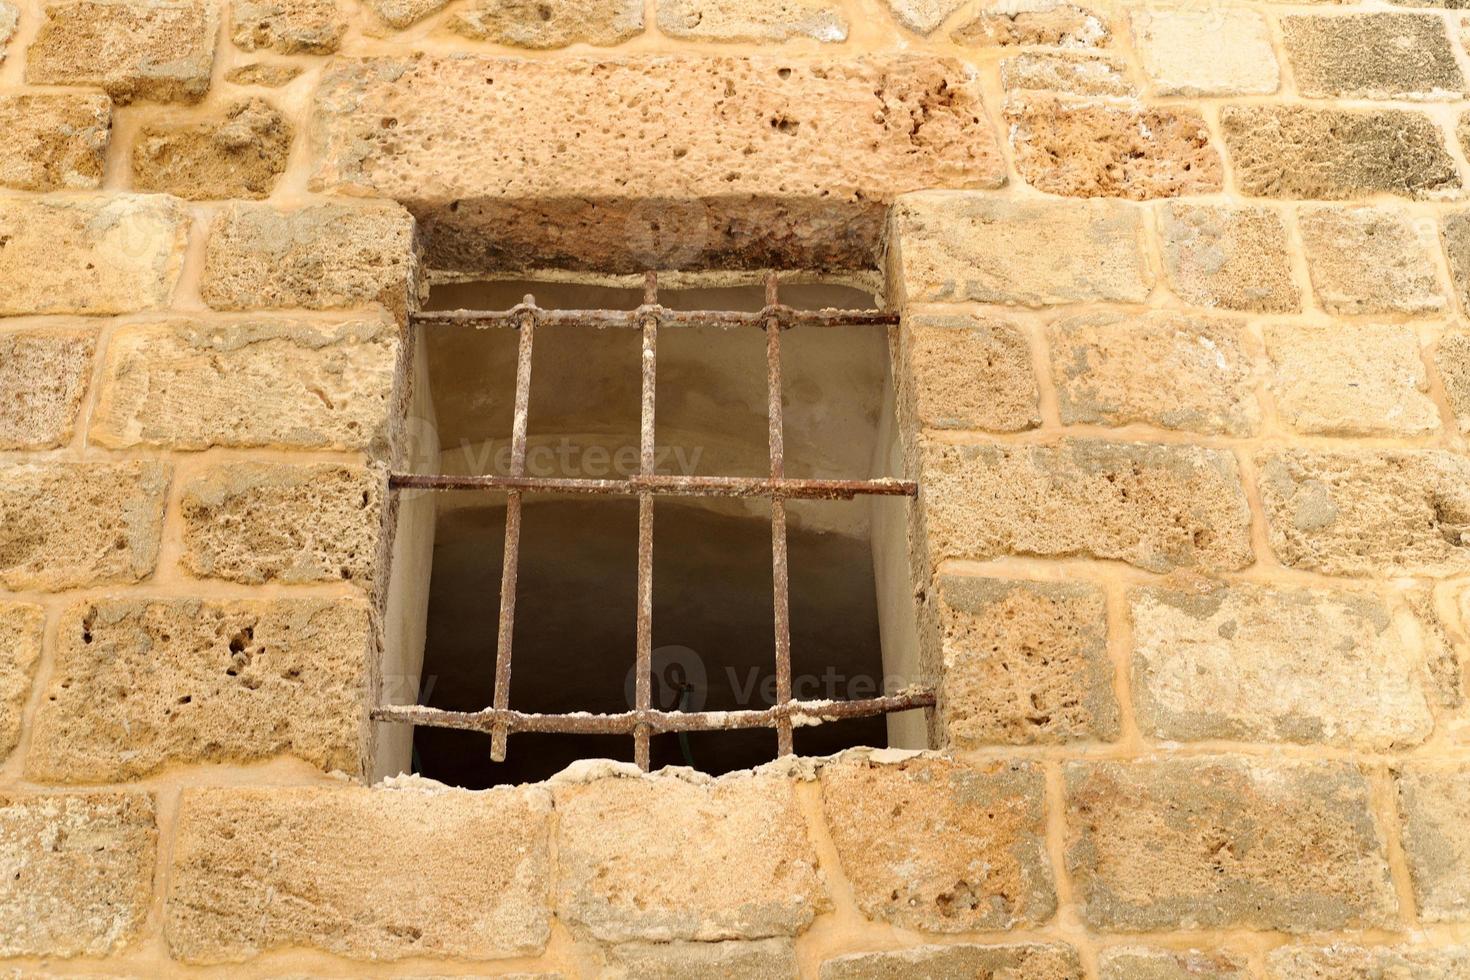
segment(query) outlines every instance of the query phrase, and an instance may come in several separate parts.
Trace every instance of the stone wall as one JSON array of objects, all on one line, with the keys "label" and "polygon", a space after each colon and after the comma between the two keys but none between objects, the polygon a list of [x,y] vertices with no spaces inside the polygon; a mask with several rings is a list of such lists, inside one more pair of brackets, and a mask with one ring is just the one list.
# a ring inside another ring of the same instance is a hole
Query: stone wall
[{"label": "stone wall", "polygon": [[[1243,978],[1470,978],[1470,638],[1470,244],[1466,16],[1431,5],[1293,5],[1259,2],[1085,7],[1057,0],[648,0],[0,0],[0,891],[0,965],[17,975],[802,977]],[[923,487],[909,524],[924,661],[939,694],[930,754],[865,751],[711,779],[589,762],[546,784],[472,793],[404,777],[369,787],[379,751],[366,713],[383,686],[393,509],[384,474],[405,453],[412,310],[432,270],[469,274],[558,266],[621,273],[652,266],[771,266],[848,272],[881,267],[904,320],[894,347],[906,464]]]}]

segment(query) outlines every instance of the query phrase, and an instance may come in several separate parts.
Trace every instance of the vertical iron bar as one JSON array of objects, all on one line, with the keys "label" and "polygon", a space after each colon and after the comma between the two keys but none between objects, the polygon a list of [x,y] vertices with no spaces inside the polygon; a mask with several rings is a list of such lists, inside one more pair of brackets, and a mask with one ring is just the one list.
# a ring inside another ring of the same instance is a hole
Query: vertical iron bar
[{"label": "vertical iron bar", "polygon": [[[792,699],[790,647],[788,558],[785,500],[778,493],[771,500],[776,681],[776,697],[778,705],[784,708]],[[779,317],[771,314],[766,323],[768,382],[768,406],[770,473],[773,481],[784,477],[784,444],[780,339],[781,327]],[[783,711],[777,718],[778,756],[793,754],[792,722],[789,714]],[[778,304],[778,286],[776,273],[771,271],[766,280],[766,305],[773,308]]]},{"label": "vertical iron bar", "polygon": [[[640,713],[651,709],[651,688],[653,493],[643,490],[639,495],[639,529],[636,693],[636,708]],[[653,476],[656,462],[655,439],[656,338],[657,316],[647,315],[642,322],[642,395],[640,425],[640,475]],[[640,769],[647,772],[650,767],[650,725],[641,723],[635,727],[635,760]],[[657,301],[657,273],[648,272],[645,280],[644,305],[653,306]]]}]

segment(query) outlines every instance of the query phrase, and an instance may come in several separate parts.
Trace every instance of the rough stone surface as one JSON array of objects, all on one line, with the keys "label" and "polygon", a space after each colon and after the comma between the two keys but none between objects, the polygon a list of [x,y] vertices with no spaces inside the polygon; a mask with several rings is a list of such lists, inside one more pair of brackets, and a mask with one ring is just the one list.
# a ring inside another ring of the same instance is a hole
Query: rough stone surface
[{"label": "rough stone surface", "polygon": [[394,400],[394,373],[400,347],[396,324],[385,314],[322,321],[275,317],[208,317],[120,327],[109,342],[101,389],[90,432],[91,439],[110,448],[150,445],[184,449],[267,446],[337,450],[361,449],[378,456],[386,455]]},{"label": "rough stone surface", "polygon": [[1426,236],[1407,213],[1397,209],[1374,207],[1340,208],[1320,207],[1300,209],[1298,220],[1312,282],[1321,303],[1328,312],[1350,314],[1399,312],[1419,313],[1443,310],[1446,305],[1434,264],[1432,231]]},{"label": "rough stone surface", "polygon": [[1020,943],[1004,945],[951,944],[918,946],[896,951],[846,954],[829,959],[820,965],[819,980],[909,980],[917,976],[929,980],[971,980],[978,977],[1024,980],[1081,980],[1084,975],[1076,951],[1065,944]]},{"label": "rough stone surface", "polygon": [[1119,560],[1157,573],[1177,568],[1220,570],[1241,568],[1253,561],[1249,538],[1250,515],[1233,456],[1221,450],[1153,444],[1066,440],[1057,445],[1023,446],[926,444],[920,477],[930,501],[926,517],[932,561],[947,557],[980,559],[1009,554],[1058,558],[1076,556]]},{"label": "rough stone surface", "polygon": [[1238,927],[1298,932],[1392,925],[1398,906],[1364,776],[1350,764],[1329,762],[1263,764],[1235,758],[1127,762],[1070,763],[1065,768],[1068,838],[1066,857],[1086,922],[1101,929],[1148,930]]},{"label": "rough stone surface", "polygon": [[1196,432],[1242,436],[1256,432],[1260,414],[1253,386],[1253,366],[1242,326],[1236,322],[1170,312],[1122,313],[1087,313],[1055,322],[1048,330],[1048,343],[1061,420],[1065,424],[1098,424],[1118,426],[1139,423]]},{"label": "rough stone surface", "polygon": [[801,37],[827,42],[840,42],[847,38],[848,26],[839,6],[826,0],[657,0],[657,21],[660,31],[671,37],[711,41],[760,43],[781,41]]},{"label": "rough stone surface", "polygon": [[1016,167],[1023,179],[1043,192],[1072,197],[1118,197],[1135,200],[1219,192],[1224,183],[1221,162],[1202,116],[1193,110],[1104,103],[1080,103],[1033,97],[1009,102],[1005,110]]},{"label": "rough stone surface", "polygon": [[577,3],[537,3],[532,0],[476,0],[471,5],[455,13],[446,24],[450,30],[464,37],[514,46],[539,49],[564,47],[576,43],[611,46],[642,33],[645,27],[642,0],[587,0]]},{"label": "rough stone surface", "polygon": [[1419,916],[1428,921],[1463,921],[1470,917],[1470,826],[1466,822],[1466,814],[1470,812],[1470,766],[1414,764],[1397,773],[1398,806],[1402,823],[1402,841],[1409,865]]},{"label": "rough stone surface", "polygon": [[1368,13],[1364,14],[1287,16],[1280,19],[1283,39],[1298,90],[1307,97],[1390,99],[1452,99],[1464,97],[1465,84],[1441,16],[1426,14],[1396,13]]},{"label": "rough stone surface", "polygon": [[1108,947],[1100,953],[1100,980],[1247,980],[1251,977],[1245,956],[1218,949],[1204,950],[1195,949],[1183,950],[1142,947]]},{"label": "rough stone surface", "polygon": [[18,742],[21,730],[23,709],[30,693],[36,667],[41,655],[45,614],[43,607],[27,603],[0,601],[0,759],[7,758]]},{"label": "rough stone surface", "polygon": [[901,25],[909,30],[922,35],[928,35],[936,29],[952,14],[964,4],[964,0],[888,0],[888,5],[894,17]]},{"label": "rough stone surface", "polygon": [[1279,418],[1292,429],[1305,433],[1347,436],[1415,436],[1433,432],[1441,426],[1437,407],[1427,395],[1428,382],[1415,331],[1405,325],[1336,323],[1322,326],[1271,324],[1265,328],[1266,345],[1275,369],[1272,384]]},{"label": "rough stone surface", "polygon": [[1375,750],[1415,745],[1430,736],[1435,722],[1424,688],[1424,664],[1418,645],[1409,642],[1382,599],[1369,594],[1269,587],[1238,583],[1209,591],[1162,588],[1134,589],[1129,595],[1133,638],[1132,689],[1141,730],[1164,741],[1230,740],[1327,744]]},{"label": "rough stone surface", "polygon": [[59,623],[56,662],[36,719],[25,768],[29,777],[45,781],[92,782],[125,780],[147,775],[171,763],[246,762],[291,754],[322,768],[362,776],[366,763],[368,679],[375,645],[367,604],[356,599],[285,598],[266,600],[103,598],[69,606]]},{"label": "rough stone surface", "polygon": [[404,29],[437,12],[447,6],[449,0],[365,0],[365,4],[387,25],[396,29]]},{"label": "rough stone surface", "polygon": [[76,419],[91,376],[97,333],[94,327],[79,325],[55,329],[28,329],[0,331],[0,407],[0,449],[50,449],[70,442]]},{"label": "rough stone surface", "polygon": [[773,939],[751,941],[733,941],[717,943],[626,943],[611,947],[608,954],[609,964],[598,976],[599,980],[797,980],[799,973],[794,947],[790,939]]},{"label": "rough stone surface", "polygon": [[334,309],[380,303],[402,321],[417,290],[418,265],[412,216],[395,204],[316,204],[285,212],[267,204],[232,203],[226,206],[210,227],[201,292],[206,303],[218,310],[301,307],[311,309]]},{"label": "rough stone surface", "polygon": [[299,76],[303,70],[302,66],[294,64],[256,62],[233,67],[226,72],[225,79],[236,85],[278,88],[289,83]]},{"label": "rough stone surface", "polygon": [[959,315],[916,315],[905,318],[903,336],[903,381],[913,401],[914,416],[920,425],[938,428],[980,429],[1014,431],[1036,427],[1040,422],[1037,385],[1032,366],[1030,347],[1023,333],[1014,325],[995,318]]},{"label": "rough stone surface", "polygon": [[[557,787],[559,877],[557,915],[577,932],[587,932],[602,942],[749,939],[796,935],[829,903],[791,781],[783,776],[736,774],[709,781],[672,775],[639,778],[620,773]],[[690,854],[699,854],[699,873],[689,874]]]},{"label": "rough stone surface", "polygon": [[32,191],[44,191],[97,188],[101,184],[104,157],[111,130],[111,102],[105,95],[82,93],[29,93],[0,95],[0,132],[7,134],[0,146],[0,186]]},{"label": "rough stone surface", "polygon": [[1443,383],[1449,404],[1461,432],[1470,432],[1470,334],[1459,332],[1451,332],[1443,335],[1434,349],[1433,355],[1434,363]]},{"label": "rough stone surface", "polygon": [[499,788],[475,793],[413,779],[396,788],[321,787],[188,789],[183,793],[165,919],[168,942],[176,957],[195,963],[238,962],[270,949],[300,945],[360,959],[395,960],[410,956],[493,958],[542,953],[549,935],[551,795],[540,787]]},{"label": "rough stone surface", "polygon": [[1278,212],[1265,208],[1170,203],[1159,208],[1158,221],[1165,271],[1171,289],[1189,304],[1232,310],[1262,312],[1293,312],[1300,309],[1300,292],[1293,279],[1284,226]]},{"label": "rough stone surface", "polygon": [[1048,91],[1083,96],[1103,96],[1132,97],[1137,95],[1134,84],[1127,78],[1125,66],[1121,60],[1112,56],[1089,57],[1047,52],[1026,52],[1000,62],[1001,86],[1008,91]]},{"label": "rough stone surface", "polygon": [[1439,127],[1425,114],[1403,110],[1316,109],[1298,106],[1224,106],[1219,119],[1238,188],[1247,195],[1281,198],[1335,200],[1385,193],[1414,198],[1444,197],[1460,189],[1461,181],[1452,159],[1447,153]]},{"label": "rough stone surface", "polygon": [[0,0],[0,64],[5,60],[7,43],[13,37],[20,20],[20,12],[17,6],[9,0]]},{"label": "rough stone surface", "polygon": [[52,313],[107,314],[159,309],[168,304],[182,266],[189,218],[180,202],[170,197],[154,195],[100,194],[0,200],[0,291],[0,316]]},{"label": "rough stone surface", "polygon": [[13,590],[57,590],[92,585],[133,583],[150,576],[156,563],[170,469],[165,463],[140,461],[79,463],[49,461],[0,465],[0,585]]},{"label": "rough stone surface", "polygon": [[837,852],[860,909],[867,916],[910,929],[944,933],[1004,929],[1040,924],[1052,915],[1057,905],[1044,840],[1044,778],[1039,766],[1022,763],[962,764],[939,758],[916,758],[885,764],[854,754],[822,768],[823,811]]},{"label": "rough stone surface", "polygon": [[983,46],[1042,45],[1069,48],[1092,48],[1109,45],[1112,34],[1105,20],[1092,10],[1056,0],[1018,0],[1018,2],[979,11],[975,17],[956,28],[951,34],[953,40],[961,44]]},{"label": "rough stone surface", "polygon": [[1337,944],[1327,947],[1281,947],[1269,953],[1266,960],[1266,980],[1455,980],[1470,975],[1470,947],[1454,946],[1437,949],[1387,946],[1367,947]]},{"label": "rough stone surface", "polygon": [[[1438,610],[1432,588],[1427,587],[1408,590],[1402,596],[1422,632],[1425,652],[1424,656],[1429,682],[1428,693],[1432,704],[1438,708],[1458,708],[1464,703],[1466,695],[1466,661],[1462,659],[1462,648],[1450,635]],[[1470,595],[1461,595],[1461,604],[1470,601]]]},{"label": "rough stone surface", "polygon": [[218,22],[217,5],[203,0],[50,0],[43,8],[44,18],[38,34],[27,50],[25,81],[35,84],[85,85],[103,88],[120,104],[138,100],[197,102],[209,88]]},{"label": "rough stone surface", "polygon": [[1470,309],[1470,211],[1458,211],[1447,214],[1442,218],[1441,233],[1445,253],[1448,259],[1454,291],[1463,309]]},{"label": "rough stone surface", "polygon": [[897,243],[896,274],[909,302],[978,302],[1033,306],[1092,301],[1142,302],[1154,281],[1143,253],[1143,210],[1135,205],[1109,201],[1066,202],[1002,200],[975,194],[951,192],[928,192],[904,196],[895,207],[890,243]]},{"label": "rough stone surface", "polygon": [[0,955],[63,957],[81,955],[101,956],[136,938],[144,925],[151,899],[157,838],[153,798],[142,793],[96,793],[76,795],[8,794],[0,798],[0,896]]},{"label": "rough stone surface", "polygon": [[1107,651],[1106,601],[1102,590],[1092,584],[1030,582],[945,575],[937,583],[941,636],[942,676],[938,714],[952,748],[964,750],[992,744],[1060,743],[1077,740],[1110,740],[1118,735],[1118,708],[1112,688],[1113,666]]},{"label": "rough stone surface", "polygon": [[237,47],[249,51],[269,49],[285,54],[328,54],[336,51],[347,28],[347,22],[336,0],[232,0],[232,40]]},{"label": "rough stone surface", "polygon": [[1433,450],[1343,451],[1286,450],[1258,456],[1259,484],[1272,548],[1279,560],[1288,566],[1336,575],[1438,575],[1462,573],[1470,568],[1470,463],[1458,454]]},{"label": "rough stone surface", "polygon": [[1167,96],[1205,96],[1273,94],[1279,86],[1279,69],[1265,17],[1246,7],[1182,7],[1178,8],[1153,7],[1132,12],[1133,35],[1146,73],[1156,94]]},{"label": "rough stone surface", "polygon": [[291,128],[280,112],[262,99],[254,98],[231,105],[217,121],[177,125],[153,124],[142,126],[135,139],[132,155],[134,185],[138,190],[168,192],[187,199],[261,198],[268,195],[286,166],[292,138]]}]

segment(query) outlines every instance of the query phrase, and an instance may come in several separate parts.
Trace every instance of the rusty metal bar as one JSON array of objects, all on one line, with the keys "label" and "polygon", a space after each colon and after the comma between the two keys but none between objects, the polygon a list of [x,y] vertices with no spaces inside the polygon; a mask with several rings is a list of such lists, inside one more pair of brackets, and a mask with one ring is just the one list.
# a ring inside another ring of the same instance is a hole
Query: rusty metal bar
[{"label": "rusty metal bar", "polygon": [[414,325],[461,326],[478,328],[515,327],[517,316],[529,309],[534,310],[539,324],[616,328],[640,329],[648,316],[653,314],[661,328],[702,327],[740,328],[745,327],[764,328],[771,318],[776,318],[784,328],[803,327],[819,328],[868,325],[893,326],[899,324],[899,314],[893,311],[828,309],[802,310],[770,303],[759,312],[723,311],[680,311],[647,303],[634,310],[545,310],[530,304],[525,303],[504,311],[457,310],[447,311],[420,311],[409,315]]},{"label": "rusty metal bar", "polygon": [[[645,488],[639,492],[638,580],[636,707],[641,714],[651,709],[651,685],[653,541],[653,493]],[[653,476],[656,462],[655,437],[656,347],[658,320],[656,314],[650,313],[643,320],[641,364],[642,396],[640,418],[640,477]],[[635,729],[635,762],[645,773],[650,767],[650,728],[641,723]],[[649,272],[645,282],[644,309],[657,309],[657,281],[655,273]]]},{"label": "rusty metal bar", "polygon": [[621,480],[486,475],[418,474],[391,474],[390,489],[512,491],[636,496],[645,492],[657,495],[846,500],[860,495],[913,496],[917,495],[917,482],[908,479],[881,478],[865,480],[781,479],[707,476],[637,475]]},{"label": "rusty metal bar", "polygon": [[[771,499],[774,625],[776,681],[776,701],[779,706],[791,701],[791,673],[789,607],[789,575],[785,499],[774,495]],[[782,329],[780,319],[773,314],[766,322],[770,475],[772,482],[784,479],[784,446],[780,336]],[[794,754],[791,717],[783,714],[777,718],[778,757]],[[779,307],[777,275],[772,271],[766,279],[766,308],[771,311]]]}]

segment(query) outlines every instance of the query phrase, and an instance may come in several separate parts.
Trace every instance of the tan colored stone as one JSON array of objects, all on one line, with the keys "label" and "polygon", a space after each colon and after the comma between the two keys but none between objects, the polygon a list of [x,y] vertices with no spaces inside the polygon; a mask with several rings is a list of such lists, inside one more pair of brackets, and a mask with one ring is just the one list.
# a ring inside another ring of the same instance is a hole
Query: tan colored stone
[{"label": "tan colored stone", "polygon": [[1434,719],[1425,691],[1425,663],[1419,646],[1410,642],[1382,599],[1369,594],[1267,587],[1238,583],[1208,591],[1144,588],[1129,591],[1133,638],[1132,689],[1141,730],[1164,741],[1226,740],[1340,745],[1369,750],[1400,748],[1423,742],[1433,731]]},{"label": "tan colored stone", "polygon": [[68,443],[91,376],[97,336],[95,328],[78,325],[55,329],[42,328],[0,331],[0,419],[0,449],[50,449]]},{"label": "tan colored stone", "polygon": [[1470,309],[1470,211],[1455,211],[1444,215],[1441,220],[1441,237],[1450,268],[1453,289],[1462,309]]},{"label": "tan colored stone", "polygon": [[889,8],[895,20],[901,25],[909,30],[922,35],[929,35],[952,14],[964,4],[964,0],[887,0]]},{"label": "tan colored stone", "polygon": [[928,427],[1017,431],[1040,425],[1037,383],[1032,369],[1030,348],[1023,333],[1016,326],[1001,320],[977,316],[917,315],[905,317],[902,335],[903,380],[918,424]]},{"label": "tan colored stone", "polygon": [[1137,94],[1133,83],[1127,78],[1125,66],[1120,59],[1112,56],[1080,56],[1047,52],[1026,52],[1000,62],[1000,75],[1003,88],[1009,91],[1048,91],[1081,96],[1106,96],[1133,97]]},{"label": "tan colored stone", "polygon": [[1277,198],[1337,200],[1384,193],[1413,198],[1437,198],[1455,193],[1462,182],[1436,123],[1423,113],[1400,110],[1321,109],[1279,105],[1224,106],[1219,119],[1238,187],[1244,194]]},{"label": "tan colored stone", "polygon": [[707,41],[756,43],[785,41],[794,38],[808,38],[825,42],[840,42],[848,37],[848,24],[839,6],[827,0],[657,0],[657,23],[661,32],[670,37]]},{"label": "tan colored stone", "polygon": [[44,19],[38,34],[27,50],[25,81],[34,84],[88,85],[103,88],[119,104],[139,100],[197,102],[209,88],[218,22],[217,5],[201,0],[48,0],[42,9]]},{"label": "tan colored stone", "polygon": [[932,980],[973,980],[978,977],[1013,980],[1082,980],[1084,975],[1076,951],[1064,944],[1029,943],[1004,945],[949,944],[918,946],[896,951],[840,955],[822,962],[819,975],[820,980],[911,980],[916,977]]},{"label": "tan colored stone", "polygon": [[1432,576],[1462,573],[1470,568],[1470,461],[1454,453],[1432,450],[1331,452],[1307,450],[1285,450],[1258,456],[1259,483],[1272,549],[1284,565],[1336,575],[1407,575]]},{"label": "tan colored stone", "polygon": [[[796,935],[830,904],[817,871],[817,858],[790,780],[781,775],[736,773],[718,779],[670,774],[640,777],[622,770],[555,786],[559,864],[557,916],[578,932],[587,932],[602,942],[749,939]],[[691,873],[690,855],[697,855],[697,873]]]},{"label": "tan colored stone", "polygon": [[1248,980],[1251,976],[1245,956],[1218,949],[1204,950],[1196,949],[1182,950],[1128,946],[1105,948],[1100,955],[1100,980]]},{"label": "tan colored stone", "polygon": [[1010,102],[1005,109],[1017,170],[1026,181],[1043,192],[1072,197],[1118,197],[1135,200],[1219,192],[1223,185],[1222,165],[1202,116],[1194,110],[1093,102],[1083,103],[1034,98]]},{"label": "tan colored stone", "polygon": [[1144,70],[1157,94],[1167,96],[1271,95],[1279,88],[1279,70],[1266,20],[1261,14],[1244,6],[1152,7],[1132,11],[1132,29]]},{"label": "tan colored stone", "polygon": [[253,98],[230,105],[219,120],[179,125],[146,125],[137,132],[132,151],[133,184],[138,190],[168,192],[186,199],[262,198],[268,195],[285,169],[292,139],[291,128],[279,111],[262,99]]},{"label": "tan colored stone", "polygon": [[1086,740],[1110,740],[1118,735],[1118,708],[1112,687],[1113,667],[1107,649],[1106,598],[1097,586],[1080,583],[1047,583],[944,575],[935,589],[939,605],[942,667],[938,713],[952,748],[964,750],[995,744],[1042,744]]},{"label": "tan colored stone", "polygon": [[209,230],[201,292],[206,303],[218,310],[276,309],[281,308],[336,309],[380,303],[401,321],[417,297],[419,267],[412,216],[394,203],[375,203],[358,205],[324,203],[286,211],[267,204],[231,203],[224,208]]},{"label": "tan colored stone", "polygon": [[797,980],[799,973],[795,951],[791,939],[772,939],[712,943],[626,943],[611,947],[608,954],[610,964],[598,974],[599,980]]},{"label": "tan colored stone", "polygon": [[269,49],[285,54],[328,54],[337,51],[348,26],[337,0],[232,0],[232,40],[237,47],[250,51]]},{"label": "tan colored stone", "polygon": [[276,88],[286,85],[299,76],[303,70],[301,65],[263,62],[255,62],[234,67],[228,70],[225,76],[226,80],[236,85]]},{"label": "tan colored stone", "polygon": [[540,787],[499,788],[475,793],[410,778],[391,788],[332,787],[188,789],[183,793],[165,918],[168,943],[175,956],[189,963],[238,963],[270,949],[300,945],[358,959],[396,960],[415,955],[483,959],[541,954],[550,933],[551,795]]},{"label": "tan colored stone", "polygon": [[1417,948],[1384,946],[1368,947],[1335,944],[1327,947],[1281,947],[1267,954],[1267,980],[1457,980],[1470,975],[1470,947]]},{"label": "tan colored stone", "polygon": [[921,462],[921,480],[928,502],[925,517],[931,561],[947,558],[985,559],[1008,554],[1057,558],[1077,556],[1118,560],[1158,573],[1177,568],[1220,570],[1243,568],[1253,560],[1249,537],[1250,516],[1234,458],[1228,452],[1193,447],[1067,439],[1059,444],[1015,446],[926,443]]},{"label": "tan colored stone", "polygon": [[1446,31],[1445,21],[1435,14],[1379,13],[1287,16],[1280,19],[1283,39],[1298,90],[1305,96],[1327,98],[1409,99],[1463,99],[1466,87]]},{"label": "tan colored stone", "polygon": [[1170,203],[1160,207],[1158,218],[1165,272],[1171,289],[1187,303],[1206,307],[1255,312],[1295,312],[1301,308],[1300,292],[1293,278],[1284,227],[1279,213],[1267,208]]},{"label": "tan colored stone", "polygon": [[0,759],[6,758],[19,742],[23,711],[31,690],[36,667],[42,652],[45,612],[42,607],[27,603],[0,601]]},{"label": "tan colored stone", "polygon": [[1231,927],[1301,932],[1393,925],[1397,910],[1382,835],[1375,819],[1367,781],[1354,765],[1336,762],[1262,763],[1239,758],[1220,757],[1161,761],[1070,763],[1064,769],[1068,807],[1066,856],[1085,920],[1094,927],[1113,930],[1213,929]]},{"label": "tan colored stone", "polygon": [[1461,432],[1470,432],[1470,334],[1459,332],[1448,332],[1442,336],[1433,351],[1434,364],[1441,377],[1449,404]]},{"label": "tan colored stone", "polygon": [[0,798],[0,930],[0,955],[53,957],[102,956],[135,939],[141,931],[150,907],[157,840],[153,797],[139,793],[98,793],[63,795],[11,793]]},{"label": "tan colored stone", "polygon": [[98,188],[102,181],[104,157],[111,130],[111,102],[104,94],[72,93],[23,93],[0,96],[0,131],[7,135],[0,147],[0,185],[33,191]]},{"label": "tan colored stone", "polygon": [[1154,280],[1142,251],[1143,237],[1142,208],[1115,201],[1064,202],[1004,200],[983,195],[954,192],[926,192],[904,196],[894,207],[890,260],[907,302],[977,302],[1032,306],[1094,301],[1143,302]]},{"label": "tan colored stone", "polygon": [[13,590],[38,589],[52,591],[91,585],[133,583],[150,576],[156,563],[170,469],[166,463],[141,461],[81,463],[47,461],[0,465],[0,585]]},{"label": "tan colored stone", "polygon": [[1455,922],[1470,919],[1470,828],[1465,819],[1470,810],[1470,766],[1411,764],[1396,774],[1399,812],[1403,827],[1402,840],[1412,878],[1417,909],[1422,919],[1433,922]]},{"label": "tan colored stone", "polygon": [[577,43],[611,46],[642,33],[645,27],[642,0],[586,0],[576,3],[556,3],[533,0],[476,0],[471,5],[455,13],[446,24],[453,33],[469,38],[534,49],[557,48]]},{"label": "tan colored stone", "polygon": [[106,598],[70,606],[58,626],[56,662],[35,720],[25,769],[29,778],[57,782],[108,782],[137,778],[178,763],[242,763],[288,754],[325,769],[361,777],[367,770],[369,677],[377,644],[366,603],[355,599],[288,598],[261,600]]},{"label": "tan colored stone", "polygon": [[1320,207],[1300,209],[1298,218],[1312,282],[1322,304],[1329,312],[1350,314],[1400,312],[1418,313],[1442,310],[1447,304],[1439,284],[1432,251],[1433,233],[1424,234],[1407,213],[1396,209],[1371,207],[1346,208]]},{"label": "tan colored stone", "polygon": [[1004,929],[1037,925],[1049,919],[1057,905],[1044,840],[1044,777],[1038,765],[1023,763],[963,764],[940,758],[914,758],[895,763],[878,762],[858,753],[840,758],[822,769],[823,811],[842,866],[860,909],[867,916],[906,928],[941,933]]},{"label": "tan colored stone", "polygon": [[366,4],[384,23],[393,28],[402,30],[437,12],[447,6],[449,0],[365,0]]},{"label": "tan colored stone", "polygon": [[1265,328],[1266,345],[1275,369],[1272,384],[1279,418],[1292,429],[1304,433],[1345,436],[1416,436],[1436,431],[1440,424],[1438,409],[1427,394],[1428,384],[1416,334],[1410,327],[1381,324],[1368,325],[1338,323],[1320,326],[1273,324]]},{"label": "tan colored stone", "polygon": [[952,39],[960,44],[986,46],[1041,45],[1071,48],[1089,48],[1107,46],[1111,40],[1111,32],[1105,20],[1092,10],[1056,0],[1017,0],[1015,2],[979,11],[974,17],[951,32]]},{"label": "tan colored stone", "polygon": [[[1438,708],[1455,708],[1464,704],[1467,688],[1466,661],[1462,660],[1460,646],[1451,636],[1437,609],[1433,592],[1429,587],[1405,591],[1403,598],[1422,632],[1425,653],[1424,657],[1429,681],[1428,694],[1433,705]],[[1470,601],[1470,592],[1461,596],[1461,606]]]},{"label": "tan colored stone", "polygon": [[7,43],[14,35],[20,20],[20,12],[17,6],[9,0],[0,0],[0,64],[5,60]]},{"label": "tan colored stone", "polygon": [[1089,313],[1055,322],[1048,328],[1048,343],[1061,420],[1065,424],[1099,424],[1117,426],[1141,423],[1171,429],[1242,436],[1254,433],[1259,425],[1259,409],[1254,392],[1253,365],[1241,324],[1231,321],[1161,311],[1138,314]]},{"label": "tan colored stone", "polygon": [[97,194],[3,200],[0,208],[0,316],[52,313],[107,314],[159,309],[168,304],[182,267],[189,217],[179,200],[161,195]]}]

